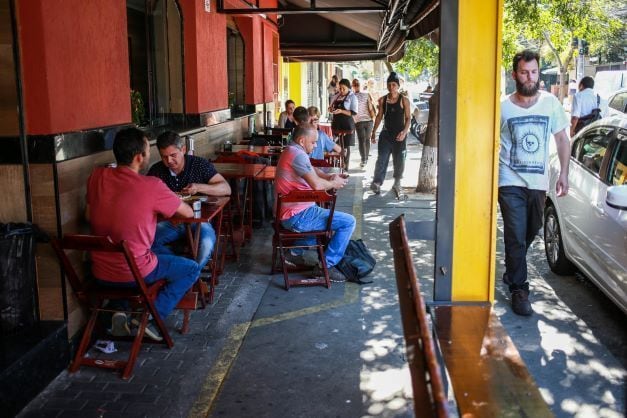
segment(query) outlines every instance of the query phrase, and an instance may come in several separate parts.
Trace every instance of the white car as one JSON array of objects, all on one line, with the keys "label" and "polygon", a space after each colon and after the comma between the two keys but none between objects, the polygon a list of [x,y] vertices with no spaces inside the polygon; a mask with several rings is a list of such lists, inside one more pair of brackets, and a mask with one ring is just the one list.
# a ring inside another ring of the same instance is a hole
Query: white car
[{"label": "white car", "polygon": [[569,176],[569,193],[563,197],[556,197],[555,186],[559,172],[559,161],[556,154],[552,156],[550,162],[550,182],[545,209],[544,236],[546,257],[552,271],[561,275],[572,274],[575,266],[591,280],[627,314],[627,115],[607,118],[594,122],[575,135],[572,141]]},{"label": "white car", "polygon": [[616,92],[609,97],[608,102],[608,107],[607,112],[608,116],[614,116],[623,114],[627,113],[627,89],[621,89]]}]

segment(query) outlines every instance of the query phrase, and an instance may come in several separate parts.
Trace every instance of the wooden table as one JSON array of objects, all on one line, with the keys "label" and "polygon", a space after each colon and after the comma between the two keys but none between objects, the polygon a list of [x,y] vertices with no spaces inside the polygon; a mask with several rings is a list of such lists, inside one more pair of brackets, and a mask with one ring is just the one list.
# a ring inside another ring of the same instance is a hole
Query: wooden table
[{"label": "wooden table", "polygon": [[256,180],[261,180],[274,181],[276,172],[276,166],[266,166],[263,170],[256,174],[254,178]]},{"label": "wooden table", "polygon": [[220,151],[216,154],[223,154],[227,155],[235,153],[239,151],[250,151],[263,157],[270,157],[280,155],[283,149],[281,146],[254,146],[250,147],[249,145],[232,145],[231,151]]},{"label": "wooden table", "polygon": [[[179,217],[174,217],[167,220],[176,225],[181,223],[185,225],[188,239],[193,258],[197,260],[200,242],[200,224],[215,221],[216,229],[216,237],[219,238],[221,231],[222,217],[224,208],[228,203],[231,197],[216,197],[206,196],[207,200],[201,203],[201,209],[200,213],[195,212],[194,217],[187,218]],[[201,303],[203,308],[207,302],[205,298],[208,294],[210,304],[213,300],[213,292],[217,279],[218,264],[217,259],[219,239],[216,239],[211,258],[211,284],[208,290],[204,284],[200,279],[197,282]],[[193,232],[193,225],[199,225]],[[191,200],[195,200],[193,196]]]}]

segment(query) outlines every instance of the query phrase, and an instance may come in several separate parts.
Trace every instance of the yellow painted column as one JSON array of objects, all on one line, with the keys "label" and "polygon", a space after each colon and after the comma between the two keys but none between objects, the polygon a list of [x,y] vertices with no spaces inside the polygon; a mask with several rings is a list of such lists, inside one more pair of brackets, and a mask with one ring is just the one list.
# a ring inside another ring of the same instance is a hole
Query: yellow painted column
[{"label": "yellow painted column", "polygon": [[289,69],[289,98],[295,102],[297,106],[300,106],[302,102],[302,63],[288,63]]},{"label": "yellow painted column", "polygon": [[452,273],[452,301],[493,301],[495,280],[496,222],[498,171],[499,121],[501,49],[501,33],[503,0],[458,0],[459,7],[457,94],[454,219]]}]

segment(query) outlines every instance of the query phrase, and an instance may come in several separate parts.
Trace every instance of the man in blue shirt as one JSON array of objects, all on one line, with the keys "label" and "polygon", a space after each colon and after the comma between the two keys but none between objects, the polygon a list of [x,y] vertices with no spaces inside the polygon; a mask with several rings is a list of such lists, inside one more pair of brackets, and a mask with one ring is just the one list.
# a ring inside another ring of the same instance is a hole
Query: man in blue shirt
[{"label": "man in blue shirt", "polygon": [[322,160],[324,157],[325,152],[335,152],[340,153],[342,149],[339,144],[335,143],[328,135],[318,128],[320,113],[317,107],[312,106],[307,109],[309,117],[309,121],[315,128],[318,132],[318,139],[315,147],[310,154],[310,158]]},{"label": "man in blue shirt", "polygon": [[[166,131],[157,138],[157,147],[162,160],[150,168],[148,175],[158,177],[174,192],[191,195],[200,194],[212,196],[229,196],[231,192],[230,186],[224,177],[219,174],[212,163],[203,158],[186,154],[187,149],[183,139],[176,132]],[[152,251],[158,254],[173,254],[172,249],[167,245],[184,237],[186,232],[184,224],[174,225],[167,221],[161,221],[157,225]],[[209,261],[216,239],[216,234],[210,223],[202,223],[200,227],[200,241],[197,262],[202,269]]]}]

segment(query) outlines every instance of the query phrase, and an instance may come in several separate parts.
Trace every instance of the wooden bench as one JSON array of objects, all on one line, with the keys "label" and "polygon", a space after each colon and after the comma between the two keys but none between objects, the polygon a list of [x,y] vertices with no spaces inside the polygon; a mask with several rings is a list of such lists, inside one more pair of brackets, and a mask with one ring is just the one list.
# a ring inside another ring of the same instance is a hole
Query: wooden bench
[{"label": "wooden bench", "polygon": [[[415,416],[448,416],[446,394],[451,392],[460,417],[529,417],[540,418],[553,416],[526,367],[519,353],[489,304],[454,304],[429,306],[429,313],[421,295],[407,237],[404,216],[402,215],[389,224],[390,240],[393,251],[399,300],[414,395]],[[448,379],[441,383],[439,369],[444,370],[441,375]]]}]

